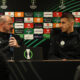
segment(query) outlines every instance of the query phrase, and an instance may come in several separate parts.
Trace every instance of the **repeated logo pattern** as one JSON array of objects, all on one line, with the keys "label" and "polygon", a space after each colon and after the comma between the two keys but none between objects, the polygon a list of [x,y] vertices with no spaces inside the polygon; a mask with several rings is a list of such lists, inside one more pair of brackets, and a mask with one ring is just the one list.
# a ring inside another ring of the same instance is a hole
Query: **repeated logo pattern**
[{"label": "repeated logo pattern", "polygon": [[[50,38],[50,33],[52,28],[58,28],[61,26],[60,19],[61,15],[62,17],[62,12],[4,12],[5,15],[8,15],[12,17],[14,25],[14,28],[13,33],[16,34],[20,35],[20,36],[26,40],[41,39],[45,39],[43,38],[48,39]],[[74,27],[80,27],[80,12],[72,12],[72,13],[75,17],[75,23]]]}]

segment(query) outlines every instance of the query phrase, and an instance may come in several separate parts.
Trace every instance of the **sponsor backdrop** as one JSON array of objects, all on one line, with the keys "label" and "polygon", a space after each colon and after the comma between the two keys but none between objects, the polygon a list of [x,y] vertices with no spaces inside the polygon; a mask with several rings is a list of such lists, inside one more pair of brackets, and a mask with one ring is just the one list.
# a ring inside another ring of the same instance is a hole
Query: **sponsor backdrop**
[{"label": "sponsor backdrop", "polygon": [[[51,29],[58,28],[61,26],[60,19],[61,15],[62,17],[62,12],[70,12],[76,17],[75,19],[75,23],[74,27],[78,28],[79,31],[80,23],[80,7],[79,9],[80,5],[80,1],[78,0],[73,0],[67,1],[69,0],[64,0],[64,5],[66,6],[65,9],[60,9],[59,7],[61,4],[60,0],[49,0],[51,1],[46,0],[42,1],[43,0],[35,0],[35,4],[37,7],[36,9],[32,9],[30,8],[31,2],[31,0],[7,0],[6,5],[9,7],[6,9],[1,9],[1,6],[0,9],[0,15],[8,15],[12,17],[13,21],[14,28],[13,33],[20,36],[20,37],[24,39],[26,47],[43,47],[43,50],[44,54],[42,54],[47,56],[47,54],[49,49],[50,35]],[[1,5],[1,1],[0,3]]]},{"label": "sponsor backdrop", "polygon": [[[14,26],[13,34],[19,35],[21,38],[24,38],[24,40],[28,40],[39,39],[50,39],[50,35],[51,29],[56,28],[60,28],[61,25],[60,20],[61,15],[62,17],[62,12],[4,12],[5,15],[7,15],[11,16],[13,20]],[[72,12],[72,13],[76,18],[75,19],[75,23],[74,27],[80,27],[80,12]]]},{"label": "sponsor backdrop", "polygon": [[[42,47],[43,49],[43,54],[45,59],[47,58],[47,54],[49,50],[50,35],[51,29],[59,28],[61,24],[60,23],[60,18],[62,14],[62,12],[70,12],[75,15],[75,23],[74,27],[80,32],[80,0],[64,0],[65,9],[62,9],[58,6],[61,6],[61,0],[34,0],[36,1],[35,4],[37,7],[36,9],[31,9],[30,6],[32,4],[31,1],[33,0],[1,0],[0,2],[0,15],[6,14],[4,15],[10,15],[12,17],[14,24],[14,29],[13,33],[20,36],[20,37],[24,39],[26,47]],[[39,80],[51,80],[53,77],[55,74],[54,79],[57,80],[61,78],[61,80],[68,80],[69,77],[71,79],[69,80],[73,80],[76,67],[76,66],[80,64],[80,62],[78,62],[76,63],[71,61],[67,62],[60,62],[62,61],[56,62],[51,62],[53,61],[49,62],[31,62],[16,62],[12,63],[12,61],[9,66],[10,66],[10,70],[11,74],[10,78],[12,78],[9,80],[38,80],[38,76],[39,78]],[[1,9],[2,2],[1,1],[7,1],[6,4],[8,6],[7,9]],[[51,70],[53,73],[51,76]],[[69,73],[71,74],[66,74]],[[57,70],[58,72],[56,72]],[[46,71],[46,75],[45,73]],[[27,63],[29,64],[26,64]],[[68,71],[70,72],[67,72]],[[59,73],[59,76],[58,74]]]}]

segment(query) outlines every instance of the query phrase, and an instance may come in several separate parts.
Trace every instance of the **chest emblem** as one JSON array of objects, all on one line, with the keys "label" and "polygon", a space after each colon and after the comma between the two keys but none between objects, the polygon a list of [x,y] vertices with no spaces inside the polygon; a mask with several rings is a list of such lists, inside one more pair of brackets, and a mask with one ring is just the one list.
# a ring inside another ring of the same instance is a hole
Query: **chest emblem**
[{"label": "chest emblem", "polygon": [[65,45],[65,41],[62,40],[60,43],[61,46],[64,46]]}]

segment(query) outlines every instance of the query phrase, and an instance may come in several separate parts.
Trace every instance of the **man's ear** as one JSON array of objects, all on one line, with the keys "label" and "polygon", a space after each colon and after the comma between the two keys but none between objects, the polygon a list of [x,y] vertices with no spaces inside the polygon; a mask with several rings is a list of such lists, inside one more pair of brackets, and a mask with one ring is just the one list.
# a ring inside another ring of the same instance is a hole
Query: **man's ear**
[{"label": "man's ear", "polygon": [[74,21],[71,21],[71,26],[74,27]]}]

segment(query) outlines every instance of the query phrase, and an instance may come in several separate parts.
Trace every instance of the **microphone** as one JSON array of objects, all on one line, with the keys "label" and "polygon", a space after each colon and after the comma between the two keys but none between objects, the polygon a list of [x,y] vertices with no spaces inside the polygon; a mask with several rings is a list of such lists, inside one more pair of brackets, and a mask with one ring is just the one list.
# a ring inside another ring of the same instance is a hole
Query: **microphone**
[{"label": "microphone", "polygon": [[[14,51],[14,47],[12,46],[10,46],[10,51],[13,52]],[[10,37],[12,37],[12,34],[10,34]],[[9,37],[9,39],[10,39],[10,38]]]}]

